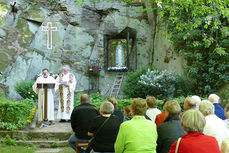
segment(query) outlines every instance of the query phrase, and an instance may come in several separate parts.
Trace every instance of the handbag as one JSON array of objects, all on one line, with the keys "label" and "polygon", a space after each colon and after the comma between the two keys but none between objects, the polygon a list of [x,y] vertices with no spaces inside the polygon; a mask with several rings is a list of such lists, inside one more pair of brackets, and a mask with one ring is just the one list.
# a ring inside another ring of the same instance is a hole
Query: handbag
[{"label": "handbag", "polygon": [[177,142],[176,147],[175,153],[178,153],[178,149],[179,149],[180,142],[182,138],[180,137]]},{"label": "handbag", "polygon": [[88,145],[86,151],[88,153],[90,153],[93,148],[94,142],[95,144],[95,139],[97,135],[105,124],[110,118],[109,116],[103,123],[102,125],[101,123],[101,125],[93,137],[88,141]]}]

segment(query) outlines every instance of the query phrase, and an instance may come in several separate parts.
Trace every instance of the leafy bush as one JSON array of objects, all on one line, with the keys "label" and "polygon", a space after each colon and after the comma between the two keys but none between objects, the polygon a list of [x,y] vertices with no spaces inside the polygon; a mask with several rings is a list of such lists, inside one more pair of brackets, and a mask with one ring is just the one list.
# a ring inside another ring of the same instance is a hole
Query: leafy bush
[{"label": "leafy bush", "polygon": [[25,122],[28,116],[29,116],[34,103],[32,99],[25,99],[19,102],[6,99],[7,100],[1,100],[0,103],[0,130],[14,130],[23,129],[25,126],[24,122]]},{"label": "leafy bush", "polygon": [[159,10],[160,16],[166,24],[168,35],[173,44],[175,51],[184,56],[187,61],[187,74],[194,79],[196,84],[196,88],[195,92],[199,95],[206,95],[210,93],[216,92],[221,86],[229,81],[229,51],[229,31],[228,24],[229,26],[228,13],[228,1],[226,4],[225,0],[219,0],[217,1],[213,0],[203,1],[205,0],[191,1],[164,1],[157,4]]},{"label": "leafy bush", "polygon": [[38,95],[33,91],[32,87],[34,83],[34,81],[20,81],[22,82],[18,82],[15,86],[15,89],[18,94],[25,99],[27,98],[30,99],[36,100],[38,99]]},{"label": "leafy bush", "polygon": [[163,99],[171,97],[188,96],[186,95],[192,94],[193,89],[193,84],[191,80],[183,76],[180,76],[164,70],[163,71],[157,70],[148,69],[148,71],[144,70],[146,69],[142,69],[136,72],[132,72],[128,73],[126,77],[126,81],[124,82],[123,91],[128,97],[134,97],[132,98],[139,97],[144,98],[149,95],[155,96],[155,97],[159,99]]},{"label": "leafy bush", "polygon": [[[129,97],[135,98],[136,97],[141,97],[145,98],[146,94],[145,94],[146,92],[144,88],[144,85],[139,82],[140,76],[146,73],[147,72],[147,68],[143,68],[139,69],[135,72],[130,72],[125,76],[125,80],[123,84],[122,89],[123,93]],[[151,69],[153,69],[152,67]]]}]

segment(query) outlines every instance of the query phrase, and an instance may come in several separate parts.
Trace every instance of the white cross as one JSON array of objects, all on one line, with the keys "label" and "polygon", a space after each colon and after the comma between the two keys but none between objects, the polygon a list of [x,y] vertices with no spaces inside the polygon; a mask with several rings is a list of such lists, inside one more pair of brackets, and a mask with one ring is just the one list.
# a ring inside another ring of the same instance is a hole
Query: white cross
[{"label": "white cross", "polygon": [[57,27],[52,27],[52,23],[51,22],[47,22],[47,26],[42,26],[42,31],[48,32],[47,33],[47,49],[52,49],[52,33],[53,31],[57,31]]}]

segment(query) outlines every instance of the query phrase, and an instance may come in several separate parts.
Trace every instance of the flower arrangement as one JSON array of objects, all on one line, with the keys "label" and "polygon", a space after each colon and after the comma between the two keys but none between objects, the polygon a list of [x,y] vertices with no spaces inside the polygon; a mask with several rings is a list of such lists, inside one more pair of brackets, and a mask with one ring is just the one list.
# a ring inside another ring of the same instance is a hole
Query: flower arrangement
[{"label": "flower arrangement", "polygon": [[30,115],[29,115],[24,123],[27,127],[32,121],[34,117],[36,109],[38,108],[36,107],[38,106],[34,105],[30,113]]},{"label": "flower arrangement", "polygon": [[89,72],[98,72],[102,69],[98,66],[90,66],[88,69]]},{"label": "flower arrangement", "polygon": [[128,70],[129,69],[125,66],[123,66],[119,67],[121,66],[117,66],[115,67],[108,67],[108,71],[113,72],[127,72]]}]

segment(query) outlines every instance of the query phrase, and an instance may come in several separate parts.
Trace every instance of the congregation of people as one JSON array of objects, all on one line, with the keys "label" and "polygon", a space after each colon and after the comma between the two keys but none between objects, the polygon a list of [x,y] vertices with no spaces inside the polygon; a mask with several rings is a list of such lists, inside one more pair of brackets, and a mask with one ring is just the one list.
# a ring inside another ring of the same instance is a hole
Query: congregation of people
[{"label": "congregation of people", "polygon": [[[157,107],[157,101],[155,97],[150,96],[145,99],[137,98],[133,100],[131,105],[123,108],[124,112],[118,109],[118,101],[113,97],[109,98],[108,101],[103,102],[98,110],[94,105],[90,104],[90,96],[84,93],[81,97],[79,106],[75,107],[71,115],[71,124],[74,134],[70,137],[68,142],[73,149],[76,150],[76,143],[81,143],[89,142],[92,150],[96,153],[168,153],[229,153],[229,104],[226,105],[225,110],[220,104],[220,97],[215,94],[211,94],[206,100],[202,100],[197,96],[187,97],[184,101],[183,106],[183,110],[177,101],[168,99],[164,100],[162,113]],[[80,148],[80,152],[90,152],[90,149]]]}]

